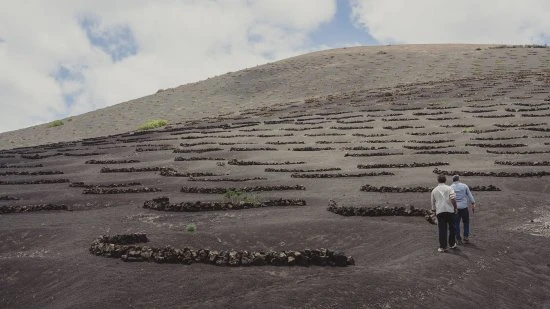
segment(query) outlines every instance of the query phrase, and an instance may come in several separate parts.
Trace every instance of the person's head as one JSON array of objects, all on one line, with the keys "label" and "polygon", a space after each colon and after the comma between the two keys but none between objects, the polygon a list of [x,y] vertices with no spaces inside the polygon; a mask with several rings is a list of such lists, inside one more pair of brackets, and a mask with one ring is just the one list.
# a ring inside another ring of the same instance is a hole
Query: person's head
[{"label": "person's head", "polygon": [[439,184],[440,183],[445,183],[446,181],[446,176],[443,174],[439,174],[437,178]]},{"label": "person's head", "polygon": [[458,180],[460,179],[459,175],[454,175],[452,179],[453,181],[454,182],[460,181]]}]

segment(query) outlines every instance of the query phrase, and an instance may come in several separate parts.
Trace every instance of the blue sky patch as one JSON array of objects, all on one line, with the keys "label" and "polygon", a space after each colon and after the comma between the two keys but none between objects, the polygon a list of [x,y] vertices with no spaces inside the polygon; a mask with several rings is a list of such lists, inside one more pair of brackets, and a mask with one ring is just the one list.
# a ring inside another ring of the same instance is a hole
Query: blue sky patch
[{"label": "blue sky patch", "polygon": [[110,56],[115,63],[126,58],[137,54],[139,50],[138,45],[130,28],[124,25],[114,25],[107,27],[103,26],[97,18],[86,18],[80,21],[80,27],[84,30],[89,41],[92,45],[99,48]]},{"label": "blue sky patch", "polygon": [[376,45],[377,41],[365,31],[357,28],[354,25],[351,17],[352,11],[350,0],[337,0],[337,5],[336,14],[332,20],[328,23],[323,24],[315,31],[311,34],[310,39],[315,46],[324,45],[332,47],[340,47],[347,46],[351,44],[368,45]]}]

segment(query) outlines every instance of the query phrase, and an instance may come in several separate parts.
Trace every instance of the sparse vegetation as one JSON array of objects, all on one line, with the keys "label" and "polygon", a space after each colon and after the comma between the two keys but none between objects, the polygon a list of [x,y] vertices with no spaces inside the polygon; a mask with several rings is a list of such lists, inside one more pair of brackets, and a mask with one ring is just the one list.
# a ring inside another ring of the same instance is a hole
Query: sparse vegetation
[{"label": "sparse vegetation", "polygon": [[157,119],[155,120],[150,120],[144,123],[137,128],[138,131],[148,130],[161,127],[166,126],[168,122],[165,120],[161,119]]},{"label": "sparse vegetation", "polygon": [[187,232],[191,232],[191,233],[195,232],[197,228],[195,224],[193,223],[188,224],[186,226],[186,230]]},{"label": "sparse vegetation", "polygon": [[59,126],[64,125],[64,122],[61,120],[55,120],[48,124],[49,129],[50,128]]},{"label": "sparse vegetation", "polygon": [[231,189],[232,190],[227,190],[224,194],[224,198],[229,202],[233,204],[245,203],[248,204],[258,204],[259,200],[257,196],[255,195],[248,194],[244,192],[239,190]]}]

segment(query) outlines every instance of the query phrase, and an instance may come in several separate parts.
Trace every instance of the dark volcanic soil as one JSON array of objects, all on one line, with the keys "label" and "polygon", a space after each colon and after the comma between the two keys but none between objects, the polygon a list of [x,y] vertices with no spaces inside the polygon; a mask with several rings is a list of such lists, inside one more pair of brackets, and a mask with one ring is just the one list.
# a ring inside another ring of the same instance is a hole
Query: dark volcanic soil
[{"label": "dark volcanic soil", "polygon": [[[545,109],[524,112],[519,109],[549,107],[550,72],[548,64],[550,49],[511,49],[486,52],[477,75],[375,89],[358,87],[314,99],[241,111],[240,116],[216,117],[173,125],[149,132],[134,132],[95,139],[0,151],[0,197],[0,208],[44,204],[66,205],[70,209],[0,214],[0,308],[428,308],[545,308],[550,305],[550,176],[530,177],[464,176],[462,180],[471,186],[494,185],[502,190],[473,192],[478,204],[472,219],[472,242],[443,254],[437,252],[437,229],[421,217],[342,217],[326,210],[330,199],[343,206],[407,206],[429,208],[429,192],[385,193],[359,191],[362,185],[410,187],[435,185],[434,167],[447,171],[504,172],[508,173],[549,172],[548,159],[550,129]],[[341,251],[354,257],[356,265],[345,267],[279,267],[275,266],[221,267],[203,264],[183,265],[178,264],[132,263],[91,255],[87,249],[97,236],[136,232],[147,233],[149,246],[225,250],[297,250],[323,248]],[[282,186],[304,185],[306,189],[244,193],[240,198],[257,201],[279,198],[306,199],[307,205],[204,212],[164,212],[142,208],[145,201],[166,195],[172,202],[228,200],[221,194],[182,193],[180,187],[215,188]],[[84,188],[68,184],[78,182],[88,185],[112,185],[117,189],[157,188],[162,191],[118,194],[83,194]],[[415,162],[423,166],[358,169],[358,165],[387,164],[411,164]],[[530,69],[514,70],[504,64],[513,60],[530,62]],[[70,183],[23,184],[31,181],[68,179]],[[295,178],[292,173],[313,173],[327,178]],[[104,169],[134,168],[134,172],[100,172]],[[89,160],[117,160],[112,164],[85,164]],[[179,176],[163,176],[163,168],[173,168]],[[495,161],[530,162],[521,164],[496,165]],[[249,162],[257,165],[234,165],[232,159]],[[395,175],[357,175],[389,171]],[[197,224],[195,233],[186,231],[189,223]],[[294,170],[283,172],[265,172],[266,168]],[[427,148],[419,146],[439,146],[422,154]],[[450,163],[444,166],[429,166],[438,162]],[[122,163],[118,160],[139,160],[132,163]],[[204,160],[174,160],[178,157]],[[428,120],[440,116],[448,120]],[[497,117],[512,113],[514,117]]]}]

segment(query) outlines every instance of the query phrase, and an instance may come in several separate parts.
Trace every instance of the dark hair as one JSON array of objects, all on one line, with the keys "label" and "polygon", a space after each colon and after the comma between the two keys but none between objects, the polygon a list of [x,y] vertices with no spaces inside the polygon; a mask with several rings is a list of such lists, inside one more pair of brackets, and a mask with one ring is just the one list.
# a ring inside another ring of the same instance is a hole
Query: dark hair
[{"label": "dark hair", "polygon": [[445,183],[446,181],[446,176],[443,174],[439,174],[437,178],[438,182],[441,183]]},{"label": "dark hair", "polygon": [[454,175],[452,179],[454,182],[457,181],[459,181],[460,178],[459,175]]}]

